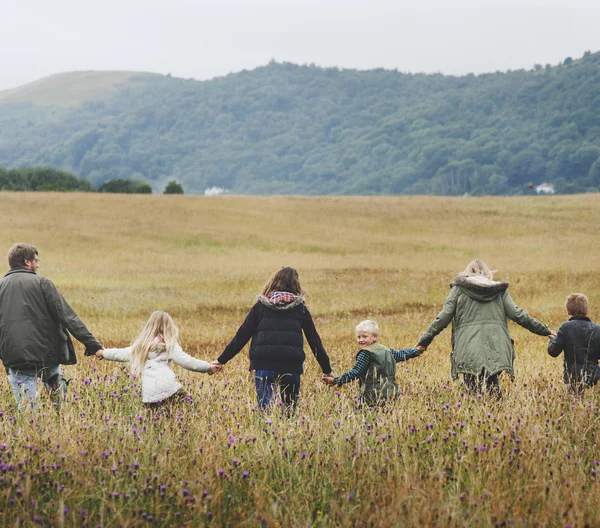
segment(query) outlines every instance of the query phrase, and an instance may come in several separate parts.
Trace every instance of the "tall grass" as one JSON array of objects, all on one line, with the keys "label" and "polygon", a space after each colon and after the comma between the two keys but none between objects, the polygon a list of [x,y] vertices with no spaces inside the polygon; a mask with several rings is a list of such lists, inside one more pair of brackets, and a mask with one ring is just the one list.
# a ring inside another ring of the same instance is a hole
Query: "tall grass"
[{"label": "tall grass", "polygon": [[[397,366],[402,399],[386,412],[360,411],[354,398],[357,387],[327,388],[320,384],[318,366],[312,357],[306,359],[299,410],[293,418],[284,418],[278,405],[271,414],[258,414],[246,353],[241,353],[216,377],[177,371],[195,404],[181,407],[173,416],[154,419],[141,409],[140,384],[123,365],[81,357],[78,366],[64,368],[71,380],[69,401],[58,418],[43,395],[38,415],[16,413],[7,379],[0,386],[0,517],[2,525],[107,526],[169,525],[294,526],[505,525],[600,526],[598,471],[600,467],[599,388],[588,391],[582,401],[571,398],[562,384],[562,364],[546,355],[547,340],[510,324],[517,351],[515,383],[503,378],[504,397],[501,403],[465,396],[449,375],[450,329],[438,337],[423,356]],[[382,343],[399,348],[412,346],[442,306],[452,277],[473,258],[483,258],[509,283],[515,301],[554,329],[565,319],[564,298],[569,292],[582,291],[589,296],[593,317],[600,300],[600,252],[596,249],[600,212],[599,196],[496,198],[294,198],[155,196],[116,196],[0,193],[0,249],[20,240],[35,244],[41,253],[40,273],[52,279],[104,346],[126,346],[136,336],[153,309],[169,311],[180,328],[182,347],[192,355],[209,360],[216,358],[237,329],[267,277],[282,265],[297,266],[315,322],[338,374],[352,366],[356,350],[352,328],[361,320],[370,317],[379,323]]]}]

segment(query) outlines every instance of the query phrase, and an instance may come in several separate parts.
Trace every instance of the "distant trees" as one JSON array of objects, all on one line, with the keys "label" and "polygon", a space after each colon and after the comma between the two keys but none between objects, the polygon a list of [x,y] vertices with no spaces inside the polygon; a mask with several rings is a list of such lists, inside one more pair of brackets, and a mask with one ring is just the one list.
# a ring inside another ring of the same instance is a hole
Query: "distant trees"
[{"label": "distant trees", "polygon": [[49,167],[31,167],[15,169],[7,169],[0,167],[0,190],[19,191],[86,191],[88,192],[93,190],[91,183],[84,179],[78,178],[67,172]]},{"label": "distant trees", "polygon": [[152,187],[146,182],[135,179],[112,179],[114,180],[109,180],[104,183],[98,188],[98,192],[109,193],[138,194],[152,194]]},{"label": "distant trees", "polygon": [[586,53],[582,59],[568,58],[556,66],[535,64],[532,70],[458,77],[401,73],[387,70],[359,71],[271,62],[268,66],[205,82],[158,76],[152,83],[128,85],[103,102],[62,109],[0,104],[0,163],[11,166],[46,165],[60,167],[92,182],[104,192],[150,192],[163,187],[166,175],[178,175],[164,189],[163,193],[201,193],[214,186],[238,193],[271,194],[441,194],[445,195],[520,194],[543,182],[553,183],[557,192],[589,192],[600,187],[600,52]]},{"label": "distant trees", "polygon": [[[88,180],[76,177],[68,172],[48,167],[28,167],[16,169],[7,169],[0,166],[0,191],[52,191],[67,192],[71,191],[94,192],[94,188]],[[135,179],[117,179],[105,182],[98,188],[98,192],[115,193],[123,193],[152,194],[152,188],[148,183]],[[180,194],[184,193],[180,186]]]},{"label": "distant trees", "polygon": [[184,190],[182,186],[174,180],[172,180],[168,182],[167,186],[166,186],[163,194],[184,194]]}]

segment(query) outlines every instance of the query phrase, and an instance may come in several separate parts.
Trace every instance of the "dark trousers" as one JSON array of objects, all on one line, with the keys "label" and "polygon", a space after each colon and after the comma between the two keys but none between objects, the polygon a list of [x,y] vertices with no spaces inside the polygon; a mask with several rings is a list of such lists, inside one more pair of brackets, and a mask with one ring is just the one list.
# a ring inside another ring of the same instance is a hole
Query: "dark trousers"
[{"label": "dark trousers", "polygon": [[496,397],[501,397],[501,391],[499,383],[498,374],[487,376],[483,370],[480,374],[476,375],[467,373],[463,374],[464,385],[467,391],[472,394],[482,394],[484,386],[485,384],[485,392]]},{"label": "dark trousers", "polygon": [[293,410],[299,397],[300,381],[300,373],[283,373],[271,370],[255,370],[255,385],[259,410],[266,410],[272,401],[275,394],[280,393],[282,402],[286,406],[288,410]]}]

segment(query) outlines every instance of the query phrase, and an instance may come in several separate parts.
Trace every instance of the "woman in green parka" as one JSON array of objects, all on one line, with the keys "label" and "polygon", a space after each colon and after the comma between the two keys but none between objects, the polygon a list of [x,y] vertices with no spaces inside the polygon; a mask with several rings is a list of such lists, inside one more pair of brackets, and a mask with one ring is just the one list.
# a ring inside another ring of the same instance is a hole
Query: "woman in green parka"
[{"label": "woman in green parka", "polygon": [[498,377],[501,372],[507,371],[510,377],[514,378],[513,366],[515,355],[513,344],[508,331],[507,318],[538,335],[551,337],[556,335],[548,327],[515,305],[508,291],[509,283],[493,281],[494,272],[482,260],[474,260],[451,282],[451,290],[441,311],[418,341],[418,346],[426,348],[439,333],[452,322],[452,340],[451,371],[453,379],[457,379],[459,374],[463,375],[465,388],[471,393],[480,394],[484,384],[488,392],[500,396],[500,391]]}]

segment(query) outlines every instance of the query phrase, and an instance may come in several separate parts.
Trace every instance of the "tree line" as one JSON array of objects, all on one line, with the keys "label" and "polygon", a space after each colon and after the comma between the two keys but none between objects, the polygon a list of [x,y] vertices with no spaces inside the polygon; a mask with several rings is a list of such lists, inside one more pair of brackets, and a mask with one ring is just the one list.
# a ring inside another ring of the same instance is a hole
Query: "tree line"
[{"label": "tree line", "polygon": [[[77,177],[68,172],[50,167],[28,167],[16,169],[7,169],[0,166],[0,191],[24,191],[91,192],[141,194],[152,194],[152,188],[147,182],[134,179],[122,179],[108,180],[96,188],[86,179]],[[178,182],[171,180],[165,188],[162,194],[184,194],[183,188]]]},{"label": "tree line", "polygon": [[110,180],[139,180],[156,187],[171,179],[181,183],[188,192],[201,192],[214,186],[238,193],[269,194],[437,194],[441,195],[522,194],[544,181],[552,183],[558,193],[597,192],[600,186],[600,53],[587,52],[580,59],[566,58],[560,65],[534,65],[533,69],[457,77],[440,75],[410,74],[386,70],[360,71],[272,62],[266,66],[203,82],[166,77],[125,85],[113,97],[66,108],[33,106],[21,103],[0,105],[0,164],[10,167],[44,165],[69,171],[99,188]]}]

